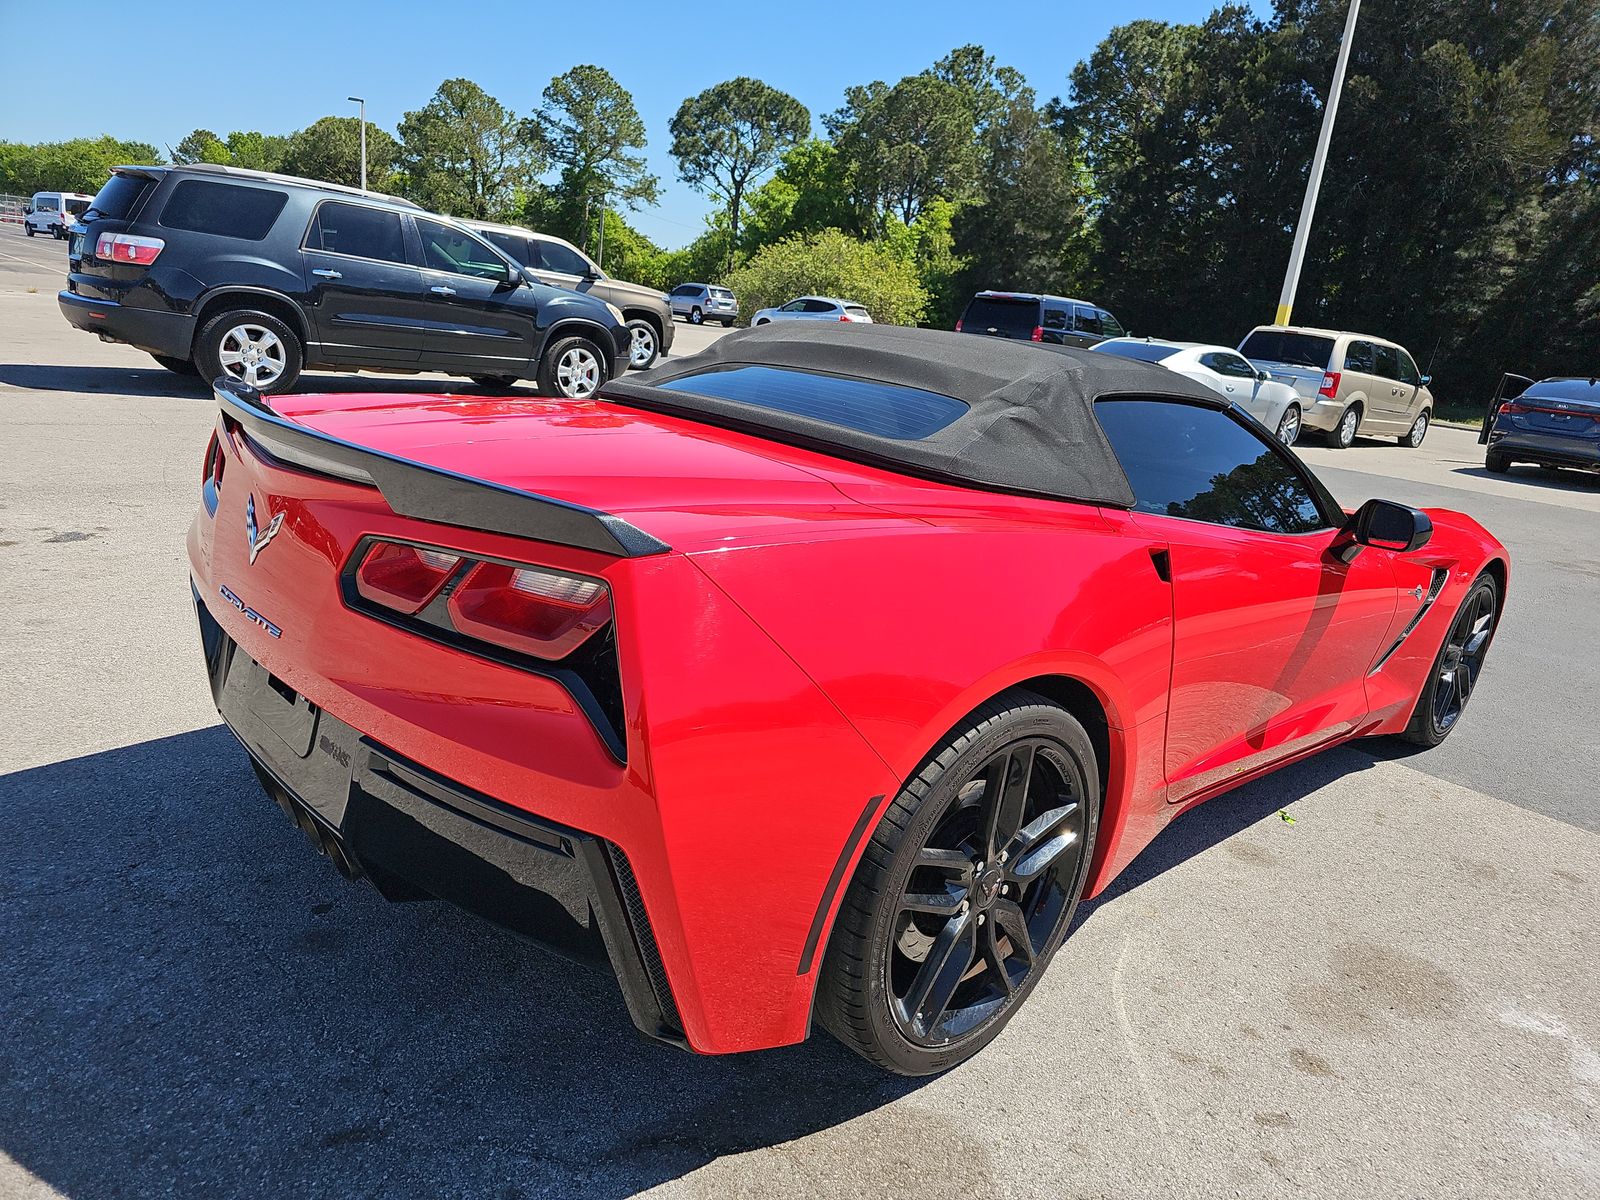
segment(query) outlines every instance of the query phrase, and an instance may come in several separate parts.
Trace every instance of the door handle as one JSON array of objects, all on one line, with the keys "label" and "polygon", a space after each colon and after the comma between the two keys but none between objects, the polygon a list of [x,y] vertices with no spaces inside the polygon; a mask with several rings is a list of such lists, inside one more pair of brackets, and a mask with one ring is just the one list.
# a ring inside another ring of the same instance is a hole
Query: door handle
[{"label": "door handle", "polygon": [[312,275],[330,279],[337,279],[342,278],[342,274],[337,270],[322,268],[312,270]]},{"label": "door handle", "polygon": [[435,294],[443,296],[452,296],[456,294],[456,290],[447,286],[440,285],[431,287],[430,291]]}]

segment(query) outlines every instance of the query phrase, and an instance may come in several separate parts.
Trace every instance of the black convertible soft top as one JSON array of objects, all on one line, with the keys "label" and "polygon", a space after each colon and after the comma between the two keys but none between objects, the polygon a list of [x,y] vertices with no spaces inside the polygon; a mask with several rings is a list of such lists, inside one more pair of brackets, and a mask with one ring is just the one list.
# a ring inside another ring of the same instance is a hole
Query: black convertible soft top
[{"label": "black convertible soft top", "polygon": [[[1094,402],[1108,396],[1168,396],[1223,409],[1225,402],[1208,388],[1159,366],[1103,354],[939,331],[880,325],[784,322],[725,335],[701,353],[670,361],[631,379],[608,382],[601,395],[605,399],[731,427],[914,475],[1005,491],[1128,508],[1135,502],[1130,484],[1093,412]],[[936,431],[915,439],[889,437],[768,407],[694,392],[678,380],[746,366],[779,368],[919,389],[962,402],[966,409]]]}]

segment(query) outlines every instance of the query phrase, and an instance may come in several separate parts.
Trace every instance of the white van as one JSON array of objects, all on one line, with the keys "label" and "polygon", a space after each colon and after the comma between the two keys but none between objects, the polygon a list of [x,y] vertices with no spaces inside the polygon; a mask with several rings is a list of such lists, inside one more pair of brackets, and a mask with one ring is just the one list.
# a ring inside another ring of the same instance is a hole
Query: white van
[{"label": "white van", "polygon": [[66,237],[68,229],[75,223],[78,216],[89,208],[93,200],[92,196],[74,193],[36,192],[24,220],[26,235],[32,237],[39,233],[48,233],[59,239]]}]

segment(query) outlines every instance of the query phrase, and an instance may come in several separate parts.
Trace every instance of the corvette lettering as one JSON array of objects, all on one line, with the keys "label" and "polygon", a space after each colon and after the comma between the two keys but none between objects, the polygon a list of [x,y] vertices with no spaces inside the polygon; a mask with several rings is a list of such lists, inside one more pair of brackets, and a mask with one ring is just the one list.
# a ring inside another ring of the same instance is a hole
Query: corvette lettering
[{"label": "corvette lettering", "polygon": [[219,585],[219,591],[221,596],[231,605],[244,615],[246,619],[258,625],[274,638],[281,638],[281,629],[245,604],[240,597],[225,585]]}]

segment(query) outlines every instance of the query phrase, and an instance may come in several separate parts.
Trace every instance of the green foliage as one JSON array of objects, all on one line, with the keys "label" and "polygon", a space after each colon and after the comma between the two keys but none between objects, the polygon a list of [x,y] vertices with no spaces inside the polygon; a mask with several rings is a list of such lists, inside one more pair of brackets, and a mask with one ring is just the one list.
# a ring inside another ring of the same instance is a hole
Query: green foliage
[{"label": "green foliage", "polygon": [[727,277],[727,284],[739,298],[742,319],[747,320],[755,309],[784,304],[798,295],[821,294],[857,301],[867,308],[876,322],[915,325],[922,317],[928,302],[928,293],[919,279],[915,262],[893,247],[868,243],[833,229],[807,236],[792,236],[768,246]]},{"label": "green foliage", "polygon": [[810,134],[810,111],[793,97],[758,80],[740,77],[718,84],[684,101],[669,124],[673,139],[670,152],[679,164],[680,177],[689,185],[724,199],[730,224],[725,264],[731,269],[745,194],[753,181],[776,166],[783,152]]},{"label": "green foliage", "polygon": [[842,160],[831,142],[810,138],[786,150],[773,177],[747,194],[745,216],[740,240],[741,248],[747,255],[769,243],[795,233],[814,233],[829,228],[854,228],[855,214],[849,197]]},{"label": "green foliage", "polygon": [[500,218],[520,211],[547,163],[535,129],[470,80],[458,78],[444,81],[424,108],[406,113],[399,124],[400,144],[399,165],[406,175],[405,190],[410,198],[435,211],[476,219]]},{"label": "green foliage", "polygon": [[[353,187],[360,187],[360,118],[351,116],[326,116],[290,136],[283,148],[279,169],[288,174]],[[368,188],[383,192],[393,186],[391,178],[399,147],[392,136],[369,122],[367,131]]]},{"label": "green foliage", "polygon": [[[264,134],[256,131],[234,131],[224,140],[232,165],[248,169],[277,172],[282,170],[290,139],[286,136]],[[371,142],[380,135],[389,136],[369,123],[369,159],[371,155]]]},{"label": "green foliage", "polygon": [[228,165],[233,157],[226,143],[212,131],[204,129],[196,129],[179,142],[177,146],[169,148],[172,162],[182,164],[205,163]]},{"label": "green foliage", "polygon": [[162,160],[157,148],[147,143],[122,141],[103,134],[100,138],[83,138],[54,143],[31,144],[0,142],[0,192],[28,196],[37,191],[67,191],[93,195],[98,192],[109,176],[112,167],[125,164],[158,165]]}]

